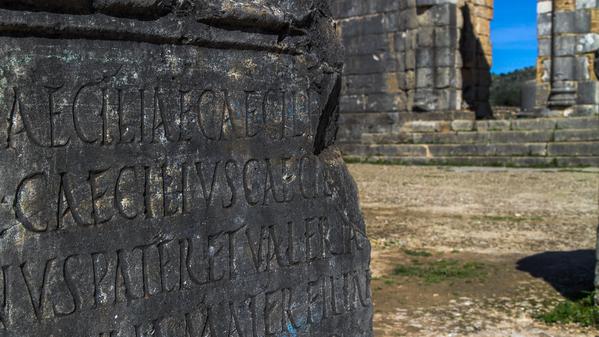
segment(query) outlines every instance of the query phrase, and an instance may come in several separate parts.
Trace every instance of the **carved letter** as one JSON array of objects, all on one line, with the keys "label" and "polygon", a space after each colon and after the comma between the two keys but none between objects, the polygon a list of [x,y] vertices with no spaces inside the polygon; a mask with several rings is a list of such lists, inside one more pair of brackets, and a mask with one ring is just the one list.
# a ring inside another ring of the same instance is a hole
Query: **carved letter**
[{"label": "carved letter", "polygon": [[14,205],[16,217],[27,230],[34,232],[44,232],[48,230],[49,224],[50,212],[48,208],[47,195],[47,178],[45,174],[41,173],[36,173],[22,180],[17,188]]}]

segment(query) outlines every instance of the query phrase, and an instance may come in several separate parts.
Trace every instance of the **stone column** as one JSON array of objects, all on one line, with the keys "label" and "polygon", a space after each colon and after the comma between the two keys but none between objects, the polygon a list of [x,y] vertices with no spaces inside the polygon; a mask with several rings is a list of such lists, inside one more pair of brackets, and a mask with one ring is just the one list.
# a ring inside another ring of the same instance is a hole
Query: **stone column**
[{"label": "stone column", "polygon": [[575,26],[576,22],[575,17],[575,0],[552,0],[551,31],[551,90],[548,103],[549,109],[558,113],[569,114],[572,108],[576,103],[576,97],[577,85],[575,77],[575,63],[574,50],[576,43],[576,38],[574,34],[576,30]]},{"label": "stone column", "polygon": [[597,51],[599,47],[599,2],[595,0],[539,0],[538,7],[539,54],[537,66],[537,103],[538,109],[547,115],[568,116],[585,116],[599,114],[599,90],[595,68]]},{"label": "stone column", "polygon": [[370,290],[370,247],[359,208],[357,190],[335,142],[341,86],[342,53],[327,3],[320,0],[294,1],[193,0],[183,1],[131,0],[5,1],[0,1],[0,337],[263,336],[335,336],[372,337],[372,300]]}]

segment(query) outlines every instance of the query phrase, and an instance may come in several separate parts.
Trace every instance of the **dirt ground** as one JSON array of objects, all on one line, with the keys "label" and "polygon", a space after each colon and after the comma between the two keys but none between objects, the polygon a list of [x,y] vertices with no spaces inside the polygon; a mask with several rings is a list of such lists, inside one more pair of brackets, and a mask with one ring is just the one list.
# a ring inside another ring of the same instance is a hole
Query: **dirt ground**
[{"label": "dirt ground", "polygon": [[[373,248],[372,268],[373,278],[372,284],[375,307],[375,331],[377,337],[398,336],[410,337],[445,336],[502,337],[562,337],[599,336],[599,331],[572,325],[548,325],[534,318],[565,298],[575,299],[583,291],[592,289],[596,229],[599,222],[599,170],[565,170],[423,167],[353,164],[349,166],[360,190],[361,203]],[[441,260],[481,264],[480,276],[446,280],[432,283],[417,277],[393,273],[396,267],[402,265],[434,263]]]}]

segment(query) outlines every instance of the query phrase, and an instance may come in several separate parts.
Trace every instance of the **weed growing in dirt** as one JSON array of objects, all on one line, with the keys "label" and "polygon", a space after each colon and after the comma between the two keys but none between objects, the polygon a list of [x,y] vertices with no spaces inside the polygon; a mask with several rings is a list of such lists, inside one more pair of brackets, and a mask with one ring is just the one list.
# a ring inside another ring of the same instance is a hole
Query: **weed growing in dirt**
[{"label": "weed growing in dirt", "polygon": [[433,261],[424,261],[413,260],[411,265],[397,265],[393,271],[393,275],[417,277],[422,279],[427,283],[438,283],[449,280],[462,279],[472,279],[485,277],[487,273],[485,264],[477,262],[462,262],[452,259],[442,259]]},{"label": "weed growing in dirt", "polygon": [[582,299],[575,301],[568,300],[559,303],[556,307],[549,311],[539,315],[537,318],[548,324],[554,324],[558,323],[563,324],[578,324],[585,327],[592,327],[599,328],[599,306],[594,306],[594,296],[592,293]]},{"label": "weed growing in dirt", "polygon": [[416,257],[431,257],[432,255],[432,253],[422,250],[416,250],[404,249],[403,251],[406,255]]},{"label": "weed growing in dirt", "polygon": [[383,281],[385,285],[393,285],[397,282],[393,279],[385,278]]}]

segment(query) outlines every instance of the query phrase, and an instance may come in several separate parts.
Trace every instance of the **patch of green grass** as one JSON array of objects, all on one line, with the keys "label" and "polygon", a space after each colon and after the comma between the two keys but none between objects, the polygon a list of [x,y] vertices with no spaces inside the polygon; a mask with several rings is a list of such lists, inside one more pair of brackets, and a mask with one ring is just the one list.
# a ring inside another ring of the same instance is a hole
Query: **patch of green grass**
[{"label": "patch of green grass", "polygon": [[487,275],[486,266],[478,262],[462,262],[452,259],[442,259],[433,261],[412,261],[412,265],[397,265],[393,271],[393,275],[417,277],[430,284],[439,283],[449,280],[462,279],[471,279],[482,278]]},{"label": "patch of green grass", "polygon": [[393,285],[397,282],[393,279],[387,278],[386,277],[383,281],[385,285]]},{"label": "patch of green grass", "polygon": [[429,252],[422,250],[416,250],[404,249],[403,251],[406,255],[416,257],[431,257],[433,254]]},{"label": "patch of green grass", "polygon": [[395,239],[391,238],[389,239],[382,239],[381,242],[383,247],[386,248],[394,247],[398,246],[402,244],[402,241],[398,239]]},{"label": "patch of green grass", "polygon": [[571,301],[569,300],[560,302],[550,311],[540,314],[537,318],[548,324],[577,324],[586,327],[592,327],[599,328],[599,307],[594,304],[594,294],[589,294],[588,296],[576,301]]}]

